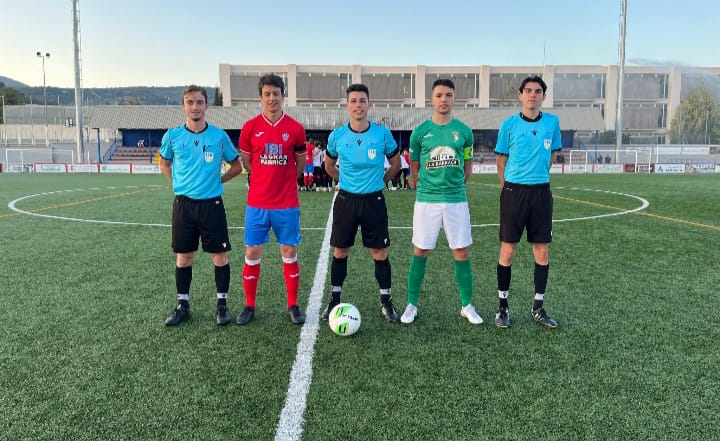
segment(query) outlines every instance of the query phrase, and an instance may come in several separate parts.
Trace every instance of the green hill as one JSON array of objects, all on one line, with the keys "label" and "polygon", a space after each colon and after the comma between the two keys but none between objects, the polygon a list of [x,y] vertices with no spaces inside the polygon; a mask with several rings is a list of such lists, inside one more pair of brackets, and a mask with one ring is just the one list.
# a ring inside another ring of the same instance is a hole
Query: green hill
[{"label": "green hill", "polygon": [[[148,86],[135,86],[131,87],[99,88],[83,88],[83,99],[87,105],[179,105],[181,101],[181,94],[185,86],[156,87]],[[24,95],[26,104],[32,103],[36,104],[44,102],[43,86],[30,86],[6,77],[0,76],[0,82],[17,90]],[[62,88],[47,86],[46,91],[48,105],[73,105],[75,101],[74,88]],[[208,91],[208,99],[211,104],[214,100],[215,87],[205,86]]]}]

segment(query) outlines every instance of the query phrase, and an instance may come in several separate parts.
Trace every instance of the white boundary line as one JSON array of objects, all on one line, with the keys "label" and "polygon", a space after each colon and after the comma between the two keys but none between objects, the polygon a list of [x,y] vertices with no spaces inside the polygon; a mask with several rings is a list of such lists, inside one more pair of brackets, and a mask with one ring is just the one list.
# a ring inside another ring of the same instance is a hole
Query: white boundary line
[{"label": "white boundary line", "polygon": [[284,406],[280,414],[275,437],[276,441],[300,440],[303,431],[304,417],[307,401],[307,397],[312,377],[312,361],[314,353],[314,347],[321,322],[319,318],[323,292],[327,273],[330,245],[330,235],[332,227],[332,209],[337,193],[333,197],[320,252],[316,266],[315,275],[306,311],[306,321],[302,328],[295,358],[291,371],[289,384]]},{"label": "white boundary line", "polygon": [[[24,210],[17,208],[16,204],[24,200],[39,197],[62,193],[79,192],[90,190],[103,190],[123,188],[141,188],[138,186],[128,186],[126,187],[113,187],[63,190],[33,194],[16,199],[8,203],[8,207],[10,210],[20,214],[50,219],[90,223],[129,226],[137,226],[160,227],[170,228],[172,224],[147,223],[135,222],[115,221],[77,218],[44,214]],[[301,227],[302,231],[324,230],[324,227]],[[231,230],[243,230],[244,226],[227,226]],[[150,187],[160,187],[151,184]]]},{"label": "white boundary line", "polygon": [[[319,318],[325,282],[327,277],[330,248],[330,236],[332,228],[332,209],[337,193],[333,197],[326,225],[320,253],[316,266],[315,275],[306,310],[306,321],[302,328],[295,358],[291,371],[288,389],[284,406],[280,414],[275,437],[276,441],[300,440],[302,434],[308,393],[312,377],[312,361],[314,353],[314,347],[321,322]],[[7,205],[11,210],[23,214],[46,218],[72,221],[122,225],[149,226],[169,227],[171,225],[81,219],[48,215],[30,212],[17,208],[16,204],[21,201],[30,198],[66,192],[83,191],[83,189],[74,189],[34,194],[13,200]],[[112,189],[117,187],[108,187]]]},{"label": "white boundary line", "polygon": [[[95,188],[83,189],[62,190],[58,191],[40,193],[22,197],[14,200],[8,203],[8,208],[13,211],[22,214],[44,218],[71,221],[91,223],[106,224],[130,226],[170,227],[172,225],[161,224],[114,221],[87,219],[83,219],[43,214],[22,210],[16,207],[17,203],[27,199],[61,193],[78,192],[89,190],[98,190],[117,189],[121,187],[113,187],[101,188],[93,187]],[[137,186],[129,186],[124,188],[140,188]],[[158,186],[149,186],[153,188]]]},{"label": "white boundary line", "polygon": [[[295,358],[291,371],[288,389],[283,409],[280,414],[275,437],[275,441],[296,441],[301,439],[304,422],[304,415],[307,405],[307,396],[312,378],[312,362],[315,344],[321,323],[319,318],[325,281],[327,276],[330,247],[329,243],[332,226],[332,209],[337,193],[335,193],[324,231],[324,236],[306,311],[306,321],[302,328]],[[7,204],[10,210],[27,215],[62,220],[119,225],[170,227],[170,225],[71,218],[30,212],[16,208],[16,203],[26,199],[66,192],[83,191],[82,189],[40,193],[19,198]],[[641,202],[641,206],[628,210],[600,215],[553,220],[553,222],[565,222],[589,220],[622,215],[644,210],[650,203],[641,197],[625,193],[592,189],[570,188],[570,190],[605,193],[637,199]],[[500,224],[476,224],[474,228],[493,226]],[[413,227],[389,227],[393,229],[409,229]],[[303,230],[319,230],[322,228],[303,228]],[[232,229],[240,229],[243,227],[228,227]]]},{"label": "white boundary line", "polygon": [[[631,194],[611,191],[594,189],[586,189],[571,187],[570,190],[592,192],[623,196],[641,201],[641,206],[632,209],[600,215],[591,216],[566,219],[553,220],[553,223],[575,221],[590,220],[627,214],[641,211],[647,208],[651,204],[647,200],[641,197]],[[564,187],[556,187],[559,189],[567,189]]]},{"label": "white boundary line", "polygon": [[[16,207],[16,203],[31,198],[69,192],[92,190],[102,190],[102,188],[91,188],[89,189],[78,189],[39,193],[22,197],[14,200],[8,203],[8,208],[13,211],[22,214],[51,219],[91,223],[130,226],[166,227],[171,227],[171,224],[163,224],[132,222],[114,221],[90,219],[84,219],[43,214],[23,210]],[[573,187],[568,190],[594,192],[616,195],[636,199],[642,203],[639,207],[621,211],[598,215],[582,217],[561,219],[553,219],[553,223],[568,222],[599,219],[609,217],[619,216],[644,210],[650,205],[647,200],[638,196],[626,193],[603,190],[575,188]],[[475,224],[471,225],[472,228],[493,227],[499,226],[498,222],[488,224]],[[390,226],[389,229],[394,230],[407,230],[412,229],[412,226]],[[306,231],[319,231],[327,228],[317,227],[302,227],[301,230]],[[245,228],[241,226],[229,226],[228,229],[233,230],[240,230]],[[139,188],[139,186],[129,186],[121,188]],[[116,189],[122,187],[108,187],[105,189]],[[568,189],[565,187],[555,187],[558,189]],[[333,196],[333,202],[336,195]]]},{"label": "white boundary line", "polygon": [[[638,200],[641,204],[639,207],[605,214],[581,217],[560,219],[553,219],[552,222],[555,223],[568,222],[599,219],[609,217],[613,217],[642,211],[650,205],[649,201],[641,197],[626,193],[605,190],[577,188],[555,187],[558,189],[567,189],[577,191],[590,192],[594,192],[621,196]],[[473,228],[477,228],[495,226],[499,227],[499,223],[494,223],[490,224],[474,224],[470,226]],[[564,197],[559,195],[558,195],[558,197]]]}]

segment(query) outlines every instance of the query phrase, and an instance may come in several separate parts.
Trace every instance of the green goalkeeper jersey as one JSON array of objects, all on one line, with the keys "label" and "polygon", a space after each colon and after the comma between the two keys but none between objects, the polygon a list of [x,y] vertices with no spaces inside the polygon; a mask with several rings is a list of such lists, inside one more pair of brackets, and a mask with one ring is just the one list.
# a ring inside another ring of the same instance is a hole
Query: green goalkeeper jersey
[{"label": "green goalkeeper jersey", "polygon": [[454,203],[467,201],[465,182],[464,164],[466,160],[472,160],[474,139],[471,129],[463,123],[456,119],[445,125],[439,125],[428,119],[413,130],[410,139],[409,157],[411,161],[419,161],[418,185],[416,195],[416,201],[423,202],[437,202]]}]

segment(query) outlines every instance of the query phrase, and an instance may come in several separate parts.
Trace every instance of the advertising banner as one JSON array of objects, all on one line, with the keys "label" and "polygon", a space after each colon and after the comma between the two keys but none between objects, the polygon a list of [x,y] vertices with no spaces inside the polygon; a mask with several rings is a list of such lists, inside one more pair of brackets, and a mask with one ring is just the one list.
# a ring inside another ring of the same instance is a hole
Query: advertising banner
[{"label": "advertising banner", "polygon": [[68,173],[99,173],[99,168],[98,164],[68,164]]},{"label": "advertising banner", "polygon": [[676,174],[685,172],[685,164],[655,164],[655,173],[670,174]]},{"label": "advertising banner", "polygon": [[106,164],[100,164],[100,173],[131,173],[131,164],[127,163],[121,164],[110,164],[104,163]]},{"label": "advertising banner", "polygon": [[605,174],[610,173],[623,173],[623,164],[596,164],[592,167],[594,168],[593,173]]},{"label": "advertising banner", "polygon": [[34,163],[34,173],[67,173],[67,167],[65,163]]},{"label": "advertising banner", "polygon": [[149,164],[132,164],[132,174],[159,174],[160,170],[159,165]]},{"label": "advertising banner", "polygon": [[475,174],[495,174],[497,173],[497,169],[496,164],[481,164],[473,163],[472,169],[472,173]]}]

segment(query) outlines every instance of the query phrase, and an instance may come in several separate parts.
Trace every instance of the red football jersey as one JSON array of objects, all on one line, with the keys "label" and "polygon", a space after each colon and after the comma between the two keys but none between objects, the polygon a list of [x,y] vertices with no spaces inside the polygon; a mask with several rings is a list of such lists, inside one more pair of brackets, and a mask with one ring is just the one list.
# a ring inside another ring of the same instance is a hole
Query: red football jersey
[{"label": "red football jersey", "polygon": [[306,165],[310,165],[314,164],[312,159],[313,158],[314,146],[311,142],[307,142],[306,145]]},{"label": "red football jersey", "polygon": [[269,209],[278,209],[299,207],[299,203],[297,191],[297,172],[295,154],[299,153],[306,154],[306,133],[302,125],[285,113],[273,125],[262,113],[248,121],[243,125],[239,139],[239,148],[241,153],[251,155],[251,166],[250,185],[247,201],[247,205],[258,208]]}]

